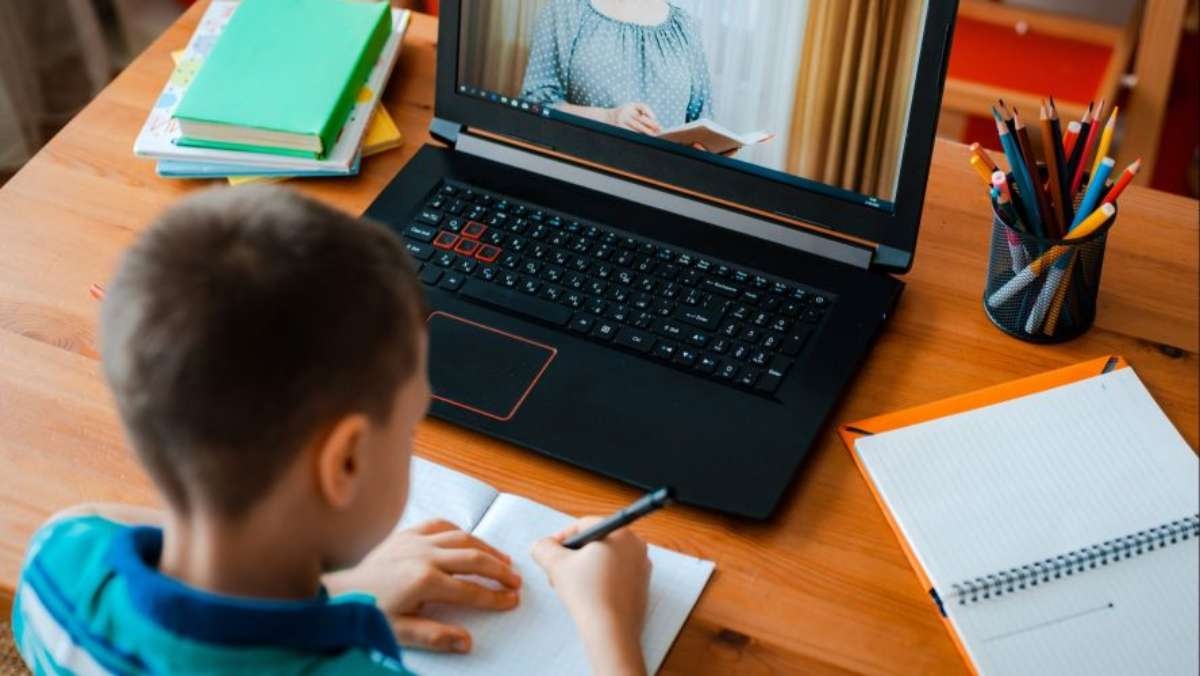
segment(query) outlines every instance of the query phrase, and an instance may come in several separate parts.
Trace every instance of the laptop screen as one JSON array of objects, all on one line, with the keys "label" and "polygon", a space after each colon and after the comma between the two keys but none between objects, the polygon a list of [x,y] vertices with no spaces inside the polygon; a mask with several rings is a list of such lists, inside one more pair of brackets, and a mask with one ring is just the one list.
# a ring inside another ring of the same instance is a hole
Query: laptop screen
[{"label": "laptop screen", "polygon": [[858,3],[795,0],[461,0],[457,93],[486,103],[636,141],[660,151],[688,157],[887,212],[894,210],[927,0]]}]

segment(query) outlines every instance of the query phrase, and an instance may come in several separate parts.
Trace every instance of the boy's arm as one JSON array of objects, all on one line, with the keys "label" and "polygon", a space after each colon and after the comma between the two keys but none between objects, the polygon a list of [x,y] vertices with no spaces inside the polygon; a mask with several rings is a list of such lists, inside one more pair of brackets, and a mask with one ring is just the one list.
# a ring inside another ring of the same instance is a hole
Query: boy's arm
[{"label": "boy's arm", "polygon": [[129,525],[142,525],[163,526],[167,517],[162,510],[153,508],[119,503],[89,502],[66,508],[54,514],[46,521],[47,525],[63,519],[90,516],[97,516],[118,523]]}]

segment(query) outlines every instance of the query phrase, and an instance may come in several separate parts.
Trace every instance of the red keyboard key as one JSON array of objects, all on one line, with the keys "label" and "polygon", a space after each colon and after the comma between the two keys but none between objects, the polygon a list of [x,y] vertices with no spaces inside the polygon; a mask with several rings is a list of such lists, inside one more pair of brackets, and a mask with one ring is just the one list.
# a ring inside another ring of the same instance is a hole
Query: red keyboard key
[{"label": "red keyboard key", "polygon": [[462,229],[461,234],[463,237],[477,240],[487,231],[487,226],[481,223],[474,221],[470,221]]},{"label": "red keyboard key", "polygon": [[480,243],[474,240],[463,238],[461,238],[453,249],[458,253],[468,256],[473,256],[480,247]]},{"label": "red keyboard key", "polygon": [[495,261],[501,253],[501,249],[493,245],[484,244],[480,246],[475,255],[476,258],[482,262],[487,263],[491,263]]},{"label": "red keyboard key", "polygon": [[459,236],[451,232],[445,231],[440,231],[434,239],[433,244],[435,247],[448,250],[453,248],[459,240]]}]

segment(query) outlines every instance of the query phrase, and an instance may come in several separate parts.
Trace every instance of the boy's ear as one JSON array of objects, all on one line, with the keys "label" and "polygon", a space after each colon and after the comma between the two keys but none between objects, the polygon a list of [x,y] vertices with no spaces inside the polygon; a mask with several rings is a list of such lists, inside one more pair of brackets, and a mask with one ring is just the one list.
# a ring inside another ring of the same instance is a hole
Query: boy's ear
[{"label": "boy's ear", "polygon": [[368,427],[368,419],[362,414],[351,414],[338,420],[318,444],[316,462],[317,482],[320,493],[328,505],[336,509],[343,509],[352,502],[357,492],[363,470],[363,449]]}]

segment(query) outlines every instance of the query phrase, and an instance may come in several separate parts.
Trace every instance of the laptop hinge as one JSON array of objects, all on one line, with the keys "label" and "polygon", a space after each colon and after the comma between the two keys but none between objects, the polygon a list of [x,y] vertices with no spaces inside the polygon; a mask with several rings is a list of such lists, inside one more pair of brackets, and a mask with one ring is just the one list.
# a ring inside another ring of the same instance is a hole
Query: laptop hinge
[{"label": "laptop hinge", "polygon": [[[541,154],[474,134],[458,125],[454,130],[455,148],[462,152],[600,192],[613,195],[657,209],[674,213],[699,221],[864,269],[871,269],[874,248],[823,236],[794,227],[743,213],[605,172]],[[440,123],[451,124],[435,119],[430,131],[435,137],[442,138],[432,129]]]},{"label": "laptop hinge", "polygon": [[431,121],[429,131],[431,136],[436,139],[453,147],[457,144],[459,136],[463,128],[461,124],[435,116]]}]

